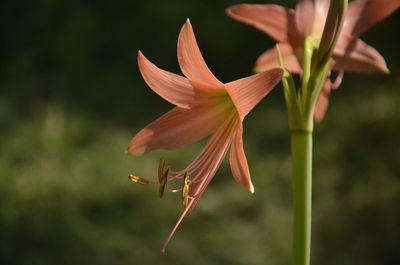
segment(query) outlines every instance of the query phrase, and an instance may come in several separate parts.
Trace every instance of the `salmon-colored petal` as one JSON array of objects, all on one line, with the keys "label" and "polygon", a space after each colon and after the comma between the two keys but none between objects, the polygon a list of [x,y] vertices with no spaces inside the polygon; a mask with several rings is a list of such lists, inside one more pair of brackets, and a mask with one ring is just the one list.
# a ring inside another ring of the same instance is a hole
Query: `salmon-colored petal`
[{"label": "salmon-colored petal", "polygon": [[151,123],[134,136],[129,145],[128,149],[128,153],[132,155],[142,155],[157,149],[176,149],[192,143],[214,132],[232,111],[232,106],[222,104],[212,105],[205,104],[191,109],[184,109],[176,107],[155,121]]},{"label": "salmon-colored petal", "polygon": [[330,0],[313,0],[315,3],[315,9],[314,28],[314,33],[317,27],[318,28],[324,29],[322,28],[325,26],[325,22],[327,17],[328,12],[330,3]]},{"label": "salmon-colored petal", "polygon": [[324,117],[328,107],[329,102],[329,98],[331,90],[331,83],[329,79],[328,77],[324,84],[319,96],[318,97],[315,108],[314,117],[316,121],[322,121]]},{"label": "salmon-colored petal", "polygon": [[237,127],[240,122],[239,117],[236,113],[232,113],[217,130],[212,136],[200,154],[196,158],[187,168],[186,170],[191,172],[190,195],[196,200],[200,197],[220,166],[233,139]]},{"label": "salmon-colored petal", "polygon": [[249,113],[260,100],[267,95],[270,90],[279,83],[282,77],[283,73],[283,68],[274,68],[267,71],[254,75],[231,82],[226,84],[226,89],[232,100],[238,112],[241,119],[243,120],[245,116]]},{"label": "salmon-colored petal", "polygon": [[196,165],[196,160],[200,162],[191,171],[194,177],[190,185],[190,194],[194,203],[189,207],[189,213],[193,210],[206,188],[213,178],[222,163],[231,144],[235,133],[235,129],[240,121],[239,116],[234,112],[218,129],[216,132],[207,143],[199,156],[192,162]]},{"label": "salmon-colored petal", "polygon": [[[283,43],[279,43],[279,47],[283,60],[284,67],[288,69],[291,73],[301,73],[301,68],[298,57],[296,54],[295,48],[289,43],[285,42]],[[256,62],[255,72],[262,72],[266,70],[270,69],[274,67],[279,67],[277,52],[275,48],[268,50],[259,56]]]},{"label": "salmon-colored petal", "polygon": [[382,20],[388,16],[400,7],[400,0],[356,0],[349,4],[347,13],[343,29],[345,33],[350,34],[356,37],[363,33],[369,28],[375,24]]},{"label": "salmon-colored petal", "polygon": [[252,193],[254,193],[254,187],[251,180],[250,175],[249,169],[246,157],[243,149],[243,145],[242,134],[243,134],[242,123],[240,123],[237,127],[233,142],[232,143],[230,153],[230,164],[232,173],[238,183],[243,187],[248,190]]},{"label": "salmon-colored petal", "polygon": [[195,82],[200,83],[204,83],[208,87],[214,90],[219,90],[223,89],[223,85],[211,72],[205,62],[201,54],[195,38],[194,31],[188,19],[180,31],[178,42],[178,60],[182,71],[187,78]]},{"label": "salmon-colored petal", "polygon": [[322,89],[318,98],[316,104],[314,115],[315,120],[319,122],[323,120],[324,117],[328,107],[329,101],[330,92],[335,89],[337,89],[340,85],[343,79],[344,73],[344,71],[339,71],[337,76],[336,77],[334,82],[331,81],[330,72],[330,70],[326,79]]},{"label": "salmon-colored petal", "polygon": [[298,0],[296,7],[295,18],[297,30],[301,33],[302,36],[315,35],[315,34],[319,35],[323,33],[322,32],[325,22],[327,14],[329,7],[329,0]]},{"label": "salmon-colored petal", "polygon": [[332,56],[333,61],[332,65],[332,69],[337,70],[341,70],[362,73],[362,72],[367,73],[388,72],[388,70],[384,59],[377,50],[363,42],[362,40],[349,36],[342,34]]},{"label": "salmon-colored petal", "polygon": [[235,131],[234,130],[239,122],[238,114],[232,113],[221,125],[206,144],[202,151],[188,167],[185,171],[189,171],[191,176],[190,190],[189,193],[191,197],[188,204],[170,233],[161,250],[163,252],[165,252],[166,247],[182,221],[184,217],[186,217],[196,205],[208,185],[223,161],[233,137]]},{"label": "salmon-colored petal", "polygon": [[310,0],[298,0],[296,6],[295,18],[297,30],[301,33],[301,35],[305,37],[311,34],[314,22],[315,14],[315,5],[314,1]]},{"label": "salmon-colored petal", "polygon": [[153,64],[139,51],[138,56],[138,62],[141,73],[145,81],[153,91],[169,102],[182,108],[189,108],[198,103],[196,101],[203,97],[204,98],[206,97],[206,93],[201,92],[200,90],[193,87],[191,83],[187,79],[183,77],[163,70],[159,68]]},{"label": "salmon-colored petal", "polygon": [[245,4],[238,4],[240,5],[235,5],[228,8],[226,10],[227,15],[241,22],[251,25],[264,32],[276,40],[280,42],[285,41],[289,38],[289,32],[294,30],[294,10],[284,8],[284,7],[276,5]]}]

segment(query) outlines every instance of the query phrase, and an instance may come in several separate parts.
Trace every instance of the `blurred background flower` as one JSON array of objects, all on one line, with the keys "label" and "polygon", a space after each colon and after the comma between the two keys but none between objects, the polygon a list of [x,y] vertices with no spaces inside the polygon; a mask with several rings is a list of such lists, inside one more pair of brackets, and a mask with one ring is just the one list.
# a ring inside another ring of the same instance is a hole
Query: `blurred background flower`
[{"label": "blurred background flower", "polygon": [[[181,26],[188,16],[196,29],[196,35],[203,55],[211,70],[223,83],[250,75],[254,61],[260,53],[274,45],[274,41],[256,30],[234,21],[225,15],[225,8],[241,1],[216,0],[188,1],[180,0],[94,1],[3,1],[0,5],[2,37],[0,85],[0,264],[191,264],[195,265],[232,264],[289,264],[291,248],[291,180],[289,135],[282,90],[278,85],[253,111],[245,120],[244,144],[256,191],[253,196],[241,188],[232,179],[228,163],[224,163],[192,214],[185,220],[166,253],[162,255],[158,251],[182,207],[179,195],[169,194],[161,201],[157,196],[157,187],[133,185],[126,176],[130,173],[157,179],[158,158],[167,154],[170,163],[179,167],[185,165],[195,157],[204,143],[195,144],[178,151],[159,151],[144,157],[129,157],[124,153],[130,138],[144,126],[172,107],[147,88],[140,75],[136,62],[137,49],[153,56],[160,67],[180,74],[176,58],[176,40]],[[328,265],[334,264],[397,265],[400,258],[398,253],[400,188],[400,96],[399,11],[363,35],[363,40],[377,48],[386,60],[392,75],[347,75],[330,103],[334,108],[315,129],[313,263]],[[288,1],[287,6],[294,7],[294,1]]]}]

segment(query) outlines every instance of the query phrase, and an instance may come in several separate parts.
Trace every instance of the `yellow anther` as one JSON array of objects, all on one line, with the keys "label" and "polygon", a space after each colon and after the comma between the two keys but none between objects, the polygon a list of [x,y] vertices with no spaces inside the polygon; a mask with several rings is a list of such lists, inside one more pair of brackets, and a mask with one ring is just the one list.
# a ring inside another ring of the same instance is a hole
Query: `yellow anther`
[{"label": "yellow anther", "polygon": [[159,162],[158,173],[158,177],[160,184],[162,181],[162,179],[164,174],[165,160],[164,158],[160,158]]},{"label": "yellow anther", "polygon": [[137,176],[130,174],[128,177],[130,180],[136,183],[143,184],[149,184],[149,181],[143,178],[141,178]]},{"label": "yellow anther", "polygon": [[182,196],[182,202],[185,207],[187,207],[189,200],[189,176],[188,172],[186,172],[183,179]]},{"label": "yellow anther", "polygon": [[168,179],[168,175],[171,168],[169,165],[165,170],[164,169],[160,179],[159,196],[160,197],[162,197],[163,196],[166,185]]}]

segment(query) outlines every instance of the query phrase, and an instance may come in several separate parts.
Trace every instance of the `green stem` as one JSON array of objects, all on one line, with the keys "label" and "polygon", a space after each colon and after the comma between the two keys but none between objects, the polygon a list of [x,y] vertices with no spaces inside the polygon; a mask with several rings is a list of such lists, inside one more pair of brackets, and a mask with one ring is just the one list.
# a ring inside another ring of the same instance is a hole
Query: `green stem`
[{"label": "green stem", "polygon": [[291,135],[292,161],[293,165],[293,206],[294,210],[293,225],[293,265],[310,265],[311,231],[311,212],[312,178],[312,133],[305,131],[294,131]]}]

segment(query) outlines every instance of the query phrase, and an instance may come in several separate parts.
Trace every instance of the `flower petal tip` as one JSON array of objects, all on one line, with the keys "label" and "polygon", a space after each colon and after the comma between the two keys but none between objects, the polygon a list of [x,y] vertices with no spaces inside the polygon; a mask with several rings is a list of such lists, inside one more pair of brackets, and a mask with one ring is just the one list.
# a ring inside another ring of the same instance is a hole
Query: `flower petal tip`
[{"label": "flower petal tip", "polygon": [[391,74],[390,70],[387,68],[383,68],[385,69],[382,69],[384,74],[389,75]]},{"label": "flower petal tip", "polygon": [[138,50],[137,55],[137,59],[139,63],[140,61],[141,60],[146,59],[141,50]]},{"label": "flower petal tip", "polygon": [[238,4],[229,7],[225,9],[226,14],[231,17],[234,18],[240,17],[241,15],[241,13],[245,12],[246,8],[252,8],[252,5],[250,4]]},{"label": "flower petal tip", "polygon": [[262,70],[257,66],[255,66],[252,70],[253,73],[256,74],[262,72]]},{"label": "flower petal tip", "polygon": [[227,15],[233,18],[236,14],[235,15],[234,11],[237,7],[237,5],[233,5],[235,6],[231,6],[225,9],[225,11],[226,15]]},{"label": "flower petal tip", "polygon": [[255,190],[253,185],[252,183],[249,190],[251,194],[254,194],[255,192]]},{"label": "flower petal tip", "polygon": [[234,5],[232,6],[231,6],[225,9],[226,14],[229,15],[233,13],[234,12],[234,8],[235,10],[238,6],[239,5]]},{"label": "flower petal tip", "polygon": [[135,155],[134,148],[127,147],[129,148],[126,150],[126,154],[129,155],[135,156],[133,155]]},{"label": "flower petal tip", "polygon": [[188,27],[192,28],[191,21],[190,23],[190,18],[186,18],[186,20],[182,28],[182,29],[186,27]]},{"label": "flower petal tip", "polygon": [[145,154],[145,147],[143,146],[137,146],[136,143],[131,143],[128,147],[126,153],[127,155],[136,156],[140,156],[144,154]]},{"label": "flower petal tip", "polygon": [[377,73],[385,74],[387,75],[391,74],[390,70],[387,67],[385,62],[383,63],[375,66],[378,68],[376,68],[378,72]]},{"label": "flower petal tip", "polygon": [[141,50],[138,50],[137,53],[137,57],[138,63],[141,59],[142,61],[145,57]]}]

